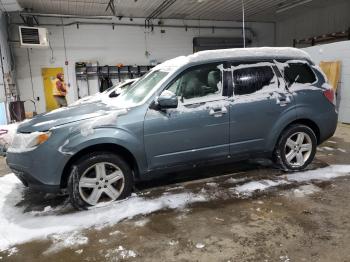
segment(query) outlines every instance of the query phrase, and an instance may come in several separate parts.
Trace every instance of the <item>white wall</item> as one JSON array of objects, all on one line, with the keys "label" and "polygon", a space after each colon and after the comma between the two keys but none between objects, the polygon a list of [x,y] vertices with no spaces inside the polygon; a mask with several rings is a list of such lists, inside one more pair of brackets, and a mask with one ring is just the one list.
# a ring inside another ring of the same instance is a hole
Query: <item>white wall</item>
[{"label": "white wall", "polygon": [[14,82],[14,73],[12,70],[12,62],[10,50],[8,43],[7,24],[5,14],[0,11],[0,47],[1,51],[0,62],[0,124],[5,124],[8,122],[7,103],[5,102],[10,102],[6,94],[16,94]]},{"label": "white wall", "polygon": [[[6,100],[5,95],[5,88],[8,88],[6,76],[10,73],[11,69],[11,58],[10,51],[8,43],[7,26],[5,14],[0,11],[0,44],[1,52],[2,56],[0,60],[0,102],[4,102]],[[4,71],[4,77],[2,72],[2,71]],[[1,68],[2,66],[3,70]],[[4,80],[5,77],[5,82]]]},{"label": "white wall", "polygon": [[[70,91],[67,98],[69,103],[77,99],[77,95],[75,75],[75,62],[82,61],[98,61],[100,65],[115,65],[119,63],[127,65],[148,65],[152,59],[160,62],[181,55],[191,54],[193,50],[193,37],[201,36],[218,37],[236,37],[241,35],[241,30],[216,29],[213,34],[212,29],[190,29],[186,32],[184,28],[164,28],[166,32],[162,35],[159,28],[155,28],[153,32],[145,33],[145,27],[116,26],[114,31],[110,25],[80,25],[78,30],[75,25],[64,27],[65,36],[66,54],[69,65],[65,66],[65,54],[63,36],[63,26],[46,26],[49,30],[49,37],[53,53],[53,60],[50,49],[28,49],[32,73],[34,93],[34,98],[41,98],[37,103],[37,109],[39,113],[45,111],[45,102],[41,72],[42,67],[64,67],[66,79],[71,85]],[[14,49],[17,75],[17,84],[20,91],[21,100],[34,99],[31,84],[27,49],[19,48],[17,45]],[[253,40],[253,46],[273,46],[275,37],[274,24],[246,23],[257,33]],[[201,21],[199,25],[220,26],[241,26],[233,22],[219,22]],[[61,23],[61,20],[50,18],[45,19],[41,18],[40,23]],[[11,39],[18,39],[18,27],[13,25]],[[169,24],[185,24],[182,20],[165,21]],[[32,111],[33,107],[31,103],[25,102],[26,111]],[[144,23],[143,19],[134,19],[134,23]],[[198,25],[199,21],[190,21],[186,24]],[[146,46],[150,53],[150,57],[145,57]],[[64,19],[65,23],[70,21]]]},{"label": "white wall", "polygon": [[[331,0],[326,7],[305,8],[304,10],[295,12],[292,10],[282,13],[277,22],[277,46],[293,46],[293,39],[302,39],[340,31],[347,30],[350,26],[350,17],[349,13],[350,9],[350,1],[337,1]],[[313,2],[317,5],[316,1]]]},{"label": "white wall", "polygon": [[331,61],[340,60],[342,65],[341,66],[341,78],[338,87],[337,96],[337,100],[339,104],[339,121],[347,123],[350,123],[350,41],[344,41],[340,42],[306,48],[304,50],[309,53],[314,60],[317,65],[321,61]]}]

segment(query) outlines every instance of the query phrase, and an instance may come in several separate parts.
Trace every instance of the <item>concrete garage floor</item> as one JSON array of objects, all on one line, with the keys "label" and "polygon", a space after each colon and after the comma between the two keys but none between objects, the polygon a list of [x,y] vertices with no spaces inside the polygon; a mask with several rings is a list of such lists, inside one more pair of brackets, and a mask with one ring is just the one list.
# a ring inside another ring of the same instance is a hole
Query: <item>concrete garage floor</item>
[{"label": "concrete garage floor", "polygon": [[[254,181],[265,179],[283,178],[284,173],[275,169],[265,161],[236,164],[228,167],[213,168],[184,174],[179,177],[140,185],[138,194],[148,198],[156,197],[165,193],[191,192],[196,193],[203,192],[212,196],[212,200],[189,204],[182,208],[161,210],[147,215],[140,215],[103,228],[92,227],[78,232],[84,236],[84,241],[77,241],[67,245],[61,244],[57,239],[50,237],[40,240],[35,240],[13,247],[6,251],[0,252],[1,261],[118,261],[122,260],[133,261],[286,261],[350,261],[350,193],[350,177],[346,176],[324,181],[314,181],[306,183],[294,183],[271,188],[248,197],[238,196],[230,193],[230,187],[243,181]],[[350,125],[339,124],[336,135],[320,147],[315,160],[310,169],[320,168],[333,164],[350,164]],[[48,200],[41,195],[30,191],[25,193],[20,205],[25,207],[25,212],[44,209],[47,205],[56,206],[67,200],[64,196],[54,197]],[[9,173],[2,158],[0,168],[1,175]],[[75,212],[69,209],[64,212]]]}]

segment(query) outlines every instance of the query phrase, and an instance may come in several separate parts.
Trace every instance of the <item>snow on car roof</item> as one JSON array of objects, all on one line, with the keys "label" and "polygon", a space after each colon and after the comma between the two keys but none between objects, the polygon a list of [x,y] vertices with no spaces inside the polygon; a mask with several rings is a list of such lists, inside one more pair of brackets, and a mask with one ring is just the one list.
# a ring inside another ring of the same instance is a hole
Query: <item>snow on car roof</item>
[{"label": "snow on car roof", "polygon": [[203,51],[193,54],[186,56],[180,56],[173,59],[168,60],[163,63],[156,66],[153,70],[167,70],[171,69],[178,68],[186,64],[191,63],[204,62],[210,60],[224,59],[247,58],[285,58],[302,59],[306,59],[311,60],[311,57],[304,51],[296,48],[284,47],[259,47],[257,48],[242,48],[224,49]]}]

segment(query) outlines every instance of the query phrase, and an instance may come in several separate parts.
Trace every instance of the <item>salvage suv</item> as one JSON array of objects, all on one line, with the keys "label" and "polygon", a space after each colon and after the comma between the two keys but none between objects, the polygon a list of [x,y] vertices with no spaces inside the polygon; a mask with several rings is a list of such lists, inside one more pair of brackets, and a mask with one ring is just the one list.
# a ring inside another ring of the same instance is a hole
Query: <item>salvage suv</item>
[{"label": "salvage suv", "polygon": [[314,158],[317,146],[334,134],[337,123],[337,113],[334,103],[334,95],[324,75],[305,52],[291,48],[248,48],[207,51],[173,59],[158,65],[138,81],[126,92],[115,98],[60,109],[40,115],[20,125],[7,155],[7,164],[25,185],[43,191],[58,191],[67,188],[72,205],[79,209],[85,209],[103,202],[115,201],[129,196],[135,182],[150,179],[161,173],[178,171],[203,165],[260,157],[272,158],[283,170],[296,171],[304,169]]}]

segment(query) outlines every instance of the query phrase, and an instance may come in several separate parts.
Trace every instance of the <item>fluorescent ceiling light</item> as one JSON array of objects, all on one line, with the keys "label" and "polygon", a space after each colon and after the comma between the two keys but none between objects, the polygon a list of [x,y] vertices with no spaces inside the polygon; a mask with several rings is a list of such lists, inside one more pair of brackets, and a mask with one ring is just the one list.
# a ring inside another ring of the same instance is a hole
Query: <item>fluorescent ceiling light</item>
[{"label": "fluorescent ceiling light", "polygon": [[276,11],[276,13],[280,13],[291,9],[298,6],[311,2],[313,0],[304,0],[296,2],[290,4],[286,4],[279,7]]}]

